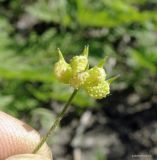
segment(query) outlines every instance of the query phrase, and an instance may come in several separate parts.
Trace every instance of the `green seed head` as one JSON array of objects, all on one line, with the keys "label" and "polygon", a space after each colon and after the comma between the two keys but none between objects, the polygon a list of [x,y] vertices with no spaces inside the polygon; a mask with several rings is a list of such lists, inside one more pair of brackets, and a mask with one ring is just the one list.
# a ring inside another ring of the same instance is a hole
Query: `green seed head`
[{"label": "green seed head", "polygon": [[106,76],[105,70],[102,68],[96,66],[94,67],[89,70],[88,71],[89,76],[88,77],[86,80],[87,81],[83,84],[86,86],[91,86],[96,85],[101,82],[105,80]]},{"label": "green seed head", "polygon": [[85,71],[86,68],[88,64],[88,46],[85,46],[84,50],[83,51],[82,55],[78,56],[75,56],[71,59],[70,64],[72,68],[73,72],[73,74],[77,74],[77,73]]},{"label": "green seed head", "polygon": [[98,64],[98,65],[90,69],[89,70],[88,57],[88,46],[85,46],[82,55],[78,56],[75,56],[71,59],[70,64],[67,63],[64,58],[60,50],[58,49],[59,58],[58,62],[55,63],[54,70],[55,75],[58,80],[64,83],[69,84],[74,88],[77,89],[81,87],[86,90],[88,94],[92,97],[96,99],[101,99],[106,97],[110,92],[110,83],[118,77],[113,77],[107,80],[106,79],[106,73],[103,67],[106,60],[106,58],[102,59]]},{"label": "green seed head", "polygon": [[73,57],[70,63],[73,70],[74,75],[75,74],[81,72],[85,70],[88,62],[87,58],[84,56],[76,56],[74,57]]},{"label": "green seed head", "polygon": [[59,60],[59,61],[55,63],[54,68],[54,73],[57,79],[61,82],[65,83],[69,83],[70,77],[71,79],[72,70],[70,64],[69,64],[65,61],[63,56],[60,50],[58,48]]},{"label": "green seed head", "polygon": [[86,71],[76,74],[74,74],[70,80],[70,85],[74,87],[75,89],[79,89],[78,88],[83,86],[86,80],[89,75],[90,74]]},{"label": "green seed head", "polygon": [[90,86],[86,86],[85,89],[87,92],[92,98],[99,99],[105,98],[110,92],[110,87],[108,82],[107,81],[103,81],[97,84],[98,85]]}]

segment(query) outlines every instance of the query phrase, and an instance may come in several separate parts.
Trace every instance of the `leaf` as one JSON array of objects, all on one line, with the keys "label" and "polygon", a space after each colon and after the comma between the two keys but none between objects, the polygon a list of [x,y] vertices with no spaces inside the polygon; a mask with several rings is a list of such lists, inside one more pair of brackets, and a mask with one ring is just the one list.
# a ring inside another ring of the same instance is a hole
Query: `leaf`
[{"label": "leaf", "polygon": [[143,53],[136,50],[136,52],[134,49],[133,56],[134,60],[135,59],[139,66],[143,66],[142,67],[150,69],[151,71],[156,73],[157,71],[157,64],[155,64],[152,62],[151,62],[149,58],[145,56],[144,55]]}]

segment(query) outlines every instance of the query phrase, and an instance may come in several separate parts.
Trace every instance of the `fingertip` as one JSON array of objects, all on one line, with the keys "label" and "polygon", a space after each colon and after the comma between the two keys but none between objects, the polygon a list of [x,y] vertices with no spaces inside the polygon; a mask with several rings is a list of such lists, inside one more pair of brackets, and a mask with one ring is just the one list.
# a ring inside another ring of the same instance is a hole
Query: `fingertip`
[{"label": "fingertip", "polygon": [[47,160],[52,160],[50,159],[40,155],[34,154],[21,154],[19,155],[15,155],[8,158],[5,160],[44,160],[42,159]]},{"label": "fingertip", "polygon": [[[36,131],[25,123],[5,113],[0,111],[0,141],[1,145],[0,150],[0,160],[3,160],[9,157],[10,156],[18,154],[32,153],[33,150],[39,142],[41,138],[37,131]],[[52,155],[50,150],[46,143],[41,148],[37,154],[42,155],[45,157],[50,158],[52,158]]]}]

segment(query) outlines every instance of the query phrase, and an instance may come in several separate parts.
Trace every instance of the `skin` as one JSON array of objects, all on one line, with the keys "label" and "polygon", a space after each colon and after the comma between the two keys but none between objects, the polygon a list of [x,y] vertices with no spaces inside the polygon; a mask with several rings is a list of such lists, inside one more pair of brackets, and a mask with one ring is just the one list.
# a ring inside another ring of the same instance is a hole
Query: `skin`
[{"label": "skin", "polygon": [[30,160],[30,159],[34,160],[39,159],[37,160],[43,159],[48,160],[52,160],[52,156],[51,152],[49,148],[46,143],[43,145],[36,155],[31,154],[36,145],[38,144],[40,140],[40,136],[39,133],[25,123],[5,113],[0,111],[0,160],[19,160],[21,159],[26,160]]}]

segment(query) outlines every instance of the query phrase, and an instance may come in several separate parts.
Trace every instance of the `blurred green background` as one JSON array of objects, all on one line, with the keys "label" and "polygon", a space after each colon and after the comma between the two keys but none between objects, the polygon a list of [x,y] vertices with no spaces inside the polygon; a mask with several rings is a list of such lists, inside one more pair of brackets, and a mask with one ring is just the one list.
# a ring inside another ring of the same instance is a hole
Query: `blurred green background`
[{"label": "blurred green background", "polygon": [[[63,85],[57,82],[53,75],[53,65],[57,58],[57,53],[56,49],[59,47],[68,61],[74,55],[81,53],[85,45],[89,43],[90,51],[89,58],[91,66],[95,65],[103,57],[107,55],[109,57],[105,66],[108,77],[115,75],[120,74],[120,78],[113,83],[110,98],[112,102],[112,94],[118,92],[122,93],[121,101],[126,100],[125,91],[135,93],[141,100],[145,99],[149,102],[152,96],[157,94],[157,16],[157,0],[64,0],[18,0],[14,1],[4,0],[0,0],[0,109],[19,118],[23,118],[30,123],[39,122],[43,123],[42,127],[48,124],[54,105],[60,108],[61,102],[65,102],[72,90],[69,86]],[[76,107],[73,114],[79,118],[88,108],[99,108],[103,107],[103,102],[97,102],[90,98],[81,90],[73,102]],[[104,160],[104,157],[100,154],[96,154],[97,160]],[[36,121],[36,116],[42,117]],[[35,124],[36,128],[39,125]]]}]

